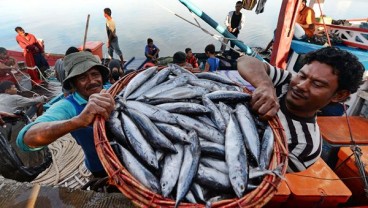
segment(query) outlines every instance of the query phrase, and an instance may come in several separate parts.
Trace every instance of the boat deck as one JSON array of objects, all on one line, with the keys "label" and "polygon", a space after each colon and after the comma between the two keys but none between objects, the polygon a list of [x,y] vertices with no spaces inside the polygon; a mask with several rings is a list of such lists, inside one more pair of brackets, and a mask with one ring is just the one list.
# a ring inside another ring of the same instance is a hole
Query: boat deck
[{"label": "boat deck", "polygon": [[0,178],[0,207],[11,207],[15,208],[32,207],[89,207],[93,208],[116,207],[125,207],[127,208],[134,207],[130,200],[125,197],[120,193],[100,193],[92,191],[74,190],[62,187],[39,186],[38,184],[33,185],[28,183],[22,183],[7,179]]}]

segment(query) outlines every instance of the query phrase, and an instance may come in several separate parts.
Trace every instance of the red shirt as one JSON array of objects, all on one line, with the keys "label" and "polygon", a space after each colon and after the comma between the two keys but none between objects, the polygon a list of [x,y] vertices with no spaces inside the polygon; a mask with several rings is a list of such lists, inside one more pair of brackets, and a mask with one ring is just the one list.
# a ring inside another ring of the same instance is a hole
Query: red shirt
[{"label": "red shirt", "polygon": [[199,68],[198,67],[197,59],[193,56],[189,58],[187,56],[186,61],[186,62],[192,65],[194,69],[195,68]]}]

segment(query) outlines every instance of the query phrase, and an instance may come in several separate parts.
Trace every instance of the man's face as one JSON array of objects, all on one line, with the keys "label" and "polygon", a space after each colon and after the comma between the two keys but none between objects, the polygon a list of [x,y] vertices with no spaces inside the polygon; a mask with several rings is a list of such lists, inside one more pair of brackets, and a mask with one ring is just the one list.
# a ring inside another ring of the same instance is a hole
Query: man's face
[{"label": "man's face", "polygon": [[189,58],[193,56],[193,55],[192,51],[188,51],[187,56],[188,58],[189,56]]},{"label": "man's face", "polygon": [[17,94],[17,89],[15,85],[11,85],[10,88],[5,91],[7,94],[13,95]]},{"label": "man's face", "polygon": [[0,59],[4,59],[8,58],[8,56],[7,52],[3,52],[5,53],[0,53]]},{"label": "man's face", "polygon": [[235,10],[238,12],[240,12],[242,8],[242,4],[238,3],[240,4],[236,4],[235,6]]},{"label": "man's face", "polygon": [[82,74],[77,76],[72,80],[77,92],[86,99],[88,99],[90,95],[94,94],[95,93],[99,93],[103,88],[103,80],[102,76],[100,72],[97,68],[94,67]]},{"label": "man's face", "polygon": [[305,8],[306,6],[306,2],[302,1],[301,1],[299,6],[298,9],[299,12]]},{"label": "man's face", "polygon": [[297,75],[293,77],[290,83],[289,89],[286,96],[286,105],[288,109],[295,114],[300,115],[307,117],[313,116],[317,110],[325,106],[331,102],[335,95],[338,87],[338,75],[333,74],[333,70],[331,66],[321,63],[317,61],[314,61],[308,65],[304,65]]}]

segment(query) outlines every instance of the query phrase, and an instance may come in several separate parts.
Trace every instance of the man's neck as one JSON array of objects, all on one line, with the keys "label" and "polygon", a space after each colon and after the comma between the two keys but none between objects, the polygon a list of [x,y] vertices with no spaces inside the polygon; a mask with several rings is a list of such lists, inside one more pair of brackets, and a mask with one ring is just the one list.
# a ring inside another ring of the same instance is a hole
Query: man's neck
[{"label": "man's neck", "polygon": [[302,111],[298,109],[293,108],[293,106],[289,105],[288,106],[288,101],[287,103],[285,98],[285,106],[287,110],[290,113],[298,117],[305,118],[311,118],[315,116],[317,112],[318,111],[312,111],[314,112],[308,111],[310,112],[304,111]]}]

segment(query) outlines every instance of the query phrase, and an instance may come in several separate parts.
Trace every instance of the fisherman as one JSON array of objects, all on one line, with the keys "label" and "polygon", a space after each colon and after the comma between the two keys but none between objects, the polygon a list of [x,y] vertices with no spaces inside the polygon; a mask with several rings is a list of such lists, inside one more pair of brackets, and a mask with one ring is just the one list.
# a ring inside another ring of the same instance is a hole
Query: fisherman
[{"label": "fisherman", "polygon": [[17,144],[19,148],[25,151],[36,151],[41,149],[69,132],[75,138],[84,151],[86,167],[90,170],[95,177],[105,177],[106,173],[98,157],[94,144],[92,122],[97,115],[107,120],[114,107],[114,99],[104,88],[103,83],[108,82],[109,69],[99,63],[99,62],[91,53],[82,51],[82,52],[73,53],[68,55],[64,58],[64,66],[66,77],[62,84],[64,88],[74,93],[52,105],[43,115],[39,117],[32,123],[24,127],[19,134],[17,140]]},{"label": "fisherman", "polygon": [[113,52],[115,51],[119,57],[121,61],[121,65],[125,64],[124,63],[123,54],[121,50],[120,49],[118,41],[118,37],[116,33],[116,26],[115,22],[111,16],[112,13],[110,8],[105,8],[104,11],[104,16],[106,19],[106,29],[108,38],[108,42],[107,46],[108,50],[108,53],[111,58],[113,58]]},{"label": "fisherman", "polygon": [[192,72],[202,72],[198,69],[200,68],[193,68],[193,67],[190,63],[186,62],[186,54],[183,52],[181,51],[176,52],[173,56],[173,63],[178,65]]},{"label": "fisherman", "polygon": [[159,57],[159,55],[160,49],[153,43],[153,39],[149,38],[147,40],[147,45],[145,47],[145,55],[147,59],[146,62],[156,62],[158,57]]},{"label": "fisherman", "polygon": [[252,109],[262,117],[267,119],[278,116],[285,131],[288,143],[289,155],[289,163],[288,172],[294,172],[303,171],[316,162],[320,156],[322,147],[322,143],[320,131],[316,121],[316,114],[319,109],[331,103],[342,102],[346,101],[352,93],[356,92],[362,82],[364,67],[353,54],[335,47],[326,47],[306,54],[304,61],[305,64],[298,73],[294,76],[288,71],[278,69],[253,57],[245,56],[239,58],[237,66],[241,76],[256,88],[253,93],[251,103]]},{"label": "fisherman", "polygon": [[[235,5],[235,11],[230,11],[226,17],[225,24],[227,29],[230,33],[236,37],[238,37],[238,35],[240,31],[244,25],[244,18],[242,13],[240,12],[242,8],[242,3],[241,1],[237,1]],[[230,39],[226,39],[225,38],[224,43],[221,47],[221,51],[224,52],[225,52],[226,46],[229,40]],[[231,41],[230,44],[231,48],[234,48],[235,44],[235,43]],[[234,53],[232,52],[234,51],[230,50],[230,55]]]},{"label": "fisherman", "polygon": [[12,57],[9,56],[8,53],[7,49],[0,47],[0,81],[4,81],[6,80],[11,81],[16,84],[16,80],[13,75],[11,71],[14,69],[15,69],[16,60]]}]

